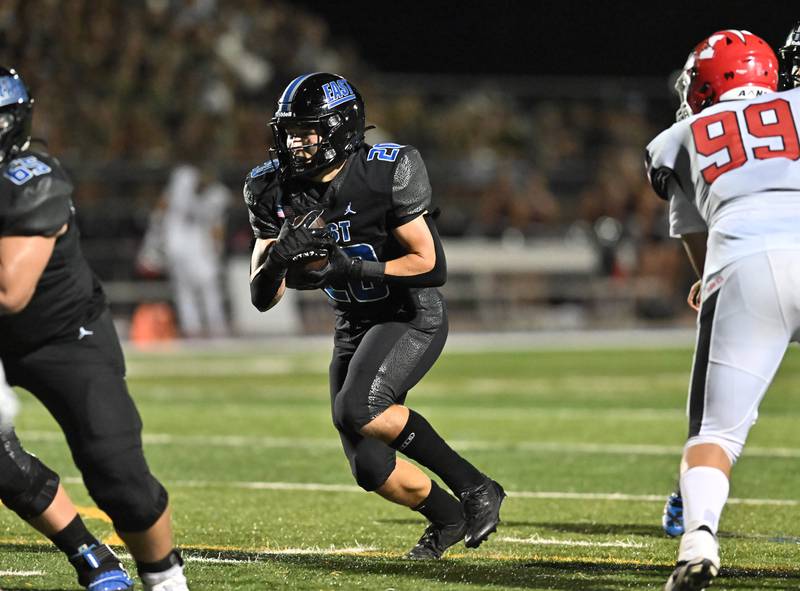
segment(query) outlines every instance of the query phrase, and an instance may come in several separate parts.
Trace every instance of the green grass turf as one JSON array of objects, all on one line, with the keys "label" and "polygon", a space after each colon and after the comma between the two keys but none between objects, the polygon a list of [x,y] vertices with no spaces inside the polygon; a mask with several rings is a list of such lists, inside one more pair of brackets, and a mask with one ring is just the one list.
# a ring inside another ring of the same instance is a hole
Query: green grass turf
[{"label": "green grass turf", "polygon": [[[187,571],[193,590],[332,589],[552,589],[577,590],[660,589],[670,571],[678,544],[660,533],[662,499],[674,485],[679,451],[687,428],[683,413],[691,356],[689,349],[660,350],[548,351],[446,353],[407,400],[474,463],[500,481],[512,493],[504,506],[500,531],[476,551],[458,547],[437,563],[408,563],[399,558],[419,537],[425,525],[419,515],[353,488],[353,483],[328,414],[327,354],[234,353],[129,354],[129,384],[145,421],[146,451],[152,469],[170,489],[178,539],[189,561]],[[721,533],[723,574],[715,589],[800,589],[800,507],[794,505],[730,504],[724,513]],[[800,356],[792,350],[768,395],[745,454],[736,468],[731,496],[740,499],[796,499],[800,484],[800,389]],[[0,512],[0,589],[76,589],[68,564],[9,511]],[[53,421],[26,393],[18,428],[26,447],[67,478],[67,488],[80,507],[92,507]],[[643,495],[626,501],[565,498],[567,492]],[[103,539],[113,534],[109,523],[88,512],[86,522]],[[246,488],[238,483],[292,483],[281,489]],[[339,485],[326,490],[298,488],[297,483]],[[32,576],[5,574],[9,571],[36,571]]]}]

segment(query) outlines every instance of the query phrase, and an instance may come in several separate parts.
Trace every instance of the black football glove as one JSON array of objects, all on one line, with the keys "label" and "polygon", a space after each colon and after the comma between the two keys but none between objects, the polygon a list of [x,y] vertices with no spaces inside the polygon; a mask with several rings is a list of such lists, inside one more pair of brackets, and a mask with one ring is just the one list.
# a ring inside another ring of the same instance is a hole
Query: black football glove
[{"label": "black football glove", "polygon": [[327,235],[324,228],[315,228],[311,227],[314,222],[320,215],[321,211],[311,211],[294,222],[287,220],[285,221],[276,240],[272,245],[268,256],[271,262],[286,270],[291,264],[307,260],[324,257],[328,241]]},{"label": "black football glove", "polygon": [[327,265],[319,270],[304,270],[303,274],[304,288],[309,289],[319,288],[333,284],[341,284],[350,279],[360,278],[359,270],[361,263],[361,259],[348,256],[329,236],[326,236],[327,240],[326,248],[328,252],[328,258]]}]

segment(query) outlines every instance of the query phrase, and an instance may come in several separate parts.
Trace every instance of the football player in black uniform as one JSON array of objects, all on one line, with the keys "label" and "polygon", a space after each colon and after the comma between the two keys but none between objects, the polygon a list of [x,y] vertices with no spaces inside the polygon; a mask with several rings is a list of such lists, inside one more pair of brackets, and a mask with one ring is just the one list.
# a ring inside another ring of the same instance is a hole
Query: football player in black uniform
[{"label": "football player in black uniform", "polygon": [[[332,415],[355,479],[362,488],[420,512],[431,522],[408,558],[438,558],[449,547],[463,539],[468,547],[478,547],[497,527],[504,489],[452,450],[423,417],[403,404],[408,392],[431,367],[443,349],[448,330],[446,306],[438,289],[446,280],[445,258],[432,215],[431,190],[425,166],[416,148],[392,143],[366,145],[364,104],[358,91],[344,78],[323,72],[299,76],[285,88],[271,124],[278,156],[253,169],[245,180],[244,193],[256,239],[252,260],[251,291],[253,304],[262,312],[277,304],[286,287],[323,289],[336,311],[333,359],[329,368]],[[457,501],[410,462],[396,458],[396,450],[435,472],[461,500]],[[328,262],[319,270],[306,263],[325,254]],[[324,219],[324,229],[314,228]]]},{"label": "football player in black uniform", "polygon": [[800,21],[798,21],[789,33],[785,42],[784,46],[778,49],[777,53],[779,60],[779,90],[788,90],[800,86]]},{"label": "football player in black uniform", "polygon": [[[109,515],[135,560],[146,591],[186,591],[180,555],[173,546],[167,491],[150,473],[142,451],[141,420],[125,384],[123,355],[101,286],[82,256],[72,201],[72,184],[55,157],[29,147],[33,100],[20,77],[12,70],[0,68],[0,357],[10,384],[24,387],[43,403],[64,431],[75,463],[94,502]],[[23,448],[12,428],[0,431],[0,501],[50,538],[71,560],[81,584],[93,591],[133,590],[133,582],[109,548],[89,533],[59,483],[59,476]]]}]

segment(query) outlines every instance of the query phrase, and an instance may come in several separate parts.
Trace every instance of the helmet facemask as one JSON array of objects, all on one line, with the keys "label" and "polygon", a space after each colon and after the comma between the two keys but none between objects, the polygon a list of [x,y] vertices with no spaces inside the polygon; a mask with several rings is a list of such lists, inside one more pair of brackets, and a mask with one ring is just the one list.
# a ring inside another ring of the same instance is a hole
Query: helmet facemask
[{"label": "helmet facemask", "polygon": [[798,22],[787,37],[785,45],[778,50],[779,66],[779,90],[785,90],[800,87],[800,22]]},{"label": "helmet facemask", "polygon": [[693,52],[689,57],[680,74],[675,82],[674,89],[680,101],[680,105],[676,112],[676,121],[680,121],[689,117],[693,114],[691,108],[688,103],[688,90],[690,86],[692,78],[692,71],[694,59]]},{"label": "helmet facemask", "polygon": [[323,170],[334,165],[344,158],[339,158],[336,150],[332,144],[331,137],[341,124],[342,117],[337,113],[317,119],[309,120],[281,119],[272,119],[271,126],[275,143],[275,147],[282,170],[285,166],[290,177],[311,177]]}]

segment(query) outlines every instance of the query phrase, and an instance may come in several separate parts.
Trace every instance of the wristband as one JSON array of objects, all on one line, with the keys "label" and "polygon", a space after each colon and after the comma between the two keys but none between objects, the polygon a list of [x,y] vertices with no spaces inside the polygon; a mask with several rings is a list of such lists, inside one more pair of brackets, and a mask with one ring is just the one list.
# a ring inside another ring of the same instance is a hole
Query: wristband
[{"label": "wristband", "polygon": [[385,263],[377,261],[366,261],[360,258],[354,258],[351,263],[350,270],[348,274],[350,277],[360,279],[367,279],[379,281],[383,281],[385,276]]}]

